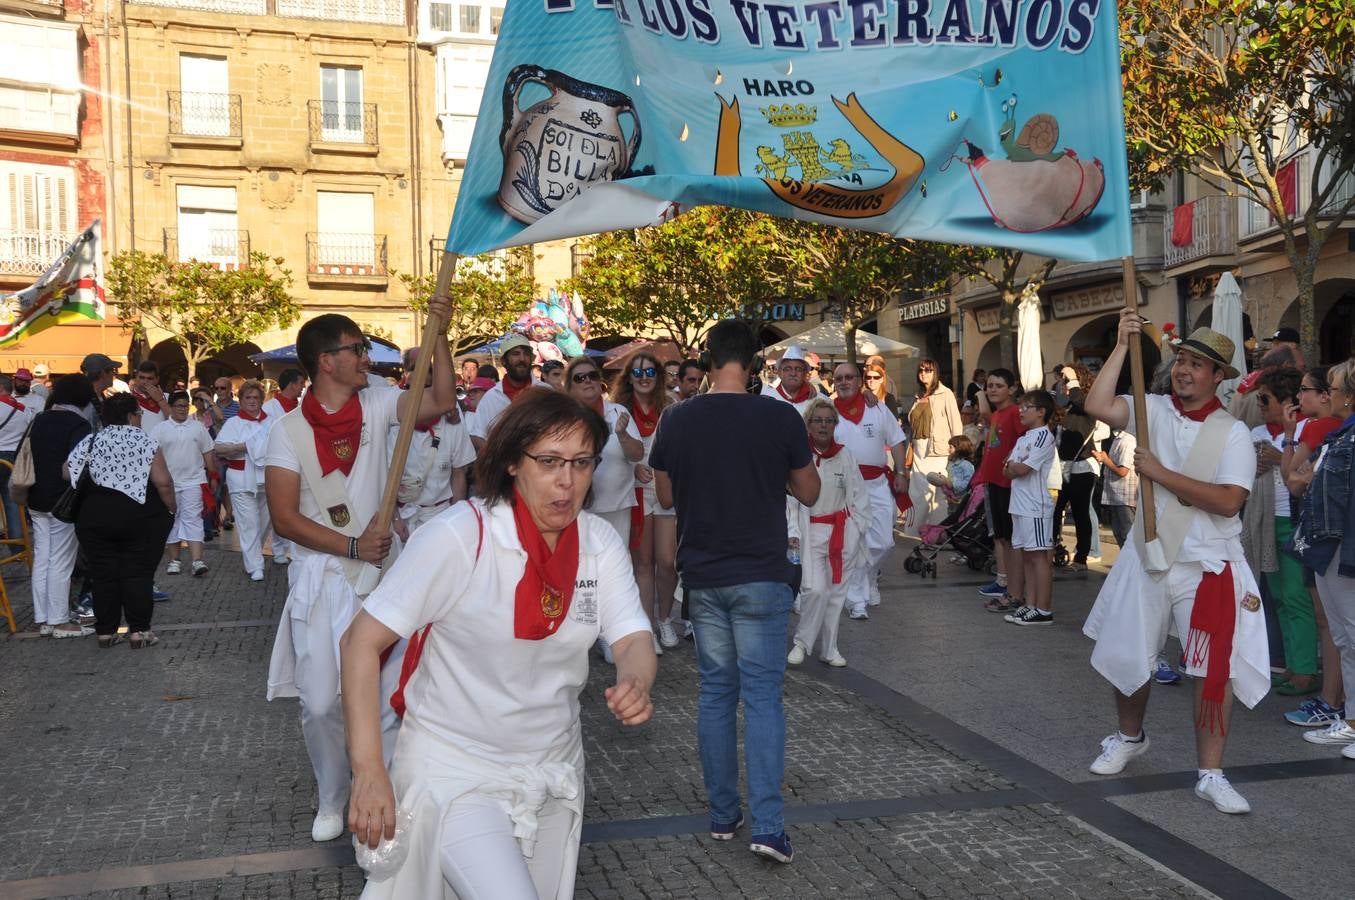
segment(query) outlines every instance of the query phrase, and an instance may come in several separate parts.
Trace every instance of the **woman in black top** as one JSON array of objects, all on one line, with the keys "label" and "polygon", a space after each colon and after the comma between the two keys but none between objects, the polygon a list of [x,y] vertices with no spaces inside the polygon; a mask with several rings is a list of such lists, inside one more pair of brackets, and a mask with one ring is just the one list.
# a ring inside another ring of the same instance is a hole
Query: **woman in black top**
[{"label": "woman in black top", "polygon": [[35,621],[42,635],[63,638],[87,636],[95,631],[70,620],[69,599],[71,577],[78,548],[74,525],[57,520],[49,512],[67,485],[63,472],[64,464],[70,452],[91,430],[86,412],[95,399],[93,385],[85,375],[74,374],[61,377],[54,386],[44,409],[31,423],[29,437],[36,479],[28,494],[28,508],[31,514],[33,563],[32,592]]}]

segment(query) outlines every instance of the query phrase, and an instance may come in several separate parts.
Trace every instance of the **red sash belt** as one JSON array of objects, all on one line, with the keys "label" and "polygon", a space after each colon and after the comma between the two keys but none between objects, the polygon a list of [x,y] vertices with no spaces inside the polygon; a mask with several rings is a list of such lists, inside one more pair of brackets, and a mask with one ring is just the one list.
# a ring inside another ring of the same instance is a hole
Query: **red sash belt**
[{"label": "red sash belt", "polygon": [[229,459],[224,461],[228,469],[239,471],[243,471],[245,468],[245,461],[242,457],[241,459]]},{"label": "red sash belt", "polygon": [[644,489],[640,486],[635,487],[636,504],[631,509],[631,527],[629,549],[634,550],[640,547],[643,535],[645,512]]},{"label": "red sash belt", "polygon": [[844,508],[830,514],[811,516],[809,521],[814,524],[826,524],[832,527],[828,547],[828,557],[832,573],[832,584],[841,584],[843,571],[843,558],[845,539],[845,524],[848,517],[848,511]]},{"label": "red sash belt", "polygon": [[890,469],[884,466],[859,465],[860,472],[864,480],[871,481],[884,476],[890,472]]}]

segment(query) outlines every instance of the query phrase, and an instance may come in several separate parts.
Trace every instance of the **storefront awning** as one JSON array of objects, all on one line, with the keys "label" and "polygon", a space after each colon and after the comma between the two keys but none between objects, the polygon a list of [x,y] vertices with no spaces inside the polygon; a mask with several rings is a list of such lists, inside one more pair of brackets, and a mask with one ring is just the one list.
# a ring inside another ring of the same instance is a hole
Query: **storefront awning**
[{"label": "storefront awning", "polygon": [[78,372],[81,360],[89,353],[103,353],[122,365],[122,373],[127,371],[128,351],[132,341],[132,333],[123,329],[121,320],[110,319],[102,321],[94,320],[72,322],[53,326],[0,350],[0,372],[11,373],[22,366],[31,370],[38,364],[46,364],[53,376]]}]

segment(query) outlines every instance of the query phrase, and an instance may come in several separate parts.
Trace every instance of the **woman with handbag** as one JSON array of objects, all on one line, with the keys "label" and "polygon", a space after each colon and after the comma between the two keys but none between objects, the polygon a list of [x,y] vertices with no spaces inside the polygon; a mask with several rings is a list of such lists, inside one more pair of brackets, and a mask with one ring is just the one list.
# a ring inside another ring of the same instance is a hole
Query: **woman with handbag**
[{"label": "woman with handbag", "polygon": [[33,482],[27,489],[26,503],[32,520],[32,593],[35,621],[41,634],[60,639],[93,635],[94,629],[70,621],[69,596],[72,573],[78,548],[74,524],[57,519],[52,513],[53,507],[69,485],[63,471],[65,462],[74,446],[91,432],[86,412],[95,399],[93,385],[85,375],[73,374],[60,378],[53,387],[45,408],[34,420],[26,439],[33,468]]},{"label": "woman with handbag", "polygon": [[159,446],[139,426],[141,410],[134,395],[119,392],[102,403],[103,430],[78,442],[66,461],[73,490],[75,531],[88,559],[94,582],[94,606],[99,647],[108,648],[118,642],[118,629],[125,615],[131,649],[155,645],[159,639],[151,630],[154,573],[172,524],[176,505],[173,481]]}]

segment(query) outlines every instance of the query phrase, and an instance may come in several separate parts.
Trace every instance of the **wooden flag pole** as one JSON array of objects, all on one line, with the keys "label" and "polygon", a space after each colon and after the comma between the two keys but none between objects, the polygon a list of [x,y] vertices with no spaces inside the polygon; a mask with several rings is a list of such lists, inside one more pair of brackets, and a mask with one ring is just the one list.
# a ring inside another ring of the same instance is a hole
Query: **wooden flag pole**
[{"label": "wooden flag pole", "polygon": [[[1146,385],[1141,338],[1136,336],[1129,346],[1129,355],[1132,383],[1132,394],[1137,443],[1146,449],[1150,447],[1148,418],[1146,404]],[[1140,478],[1139,482],[1142,496],[1138,513],[1143,525],[1145,542],[1150,543],[1156,539],[1156,513],[1153,496],[1153,485],[1151,480]],[[1137,315],[1138,309],[1138,291],[1133,256],[1122,257],[1123,278],[1123,289],[1126,305]]]},{"label": "wooden flag pole", "polygon": [[[384,534],[390,531],[394,516],[398,492],[420,406],[437,341],[446,339],[445,332],[446,322],[435,321],[431,316],[426,320],[423,339],[418,352],[413,372],[409,374],[407,401],[400,417],[399,432],[395,443],[377,520],[379,532]],[[459,255],[444,251],[436,278],[433,297],[448,296]]]}]

